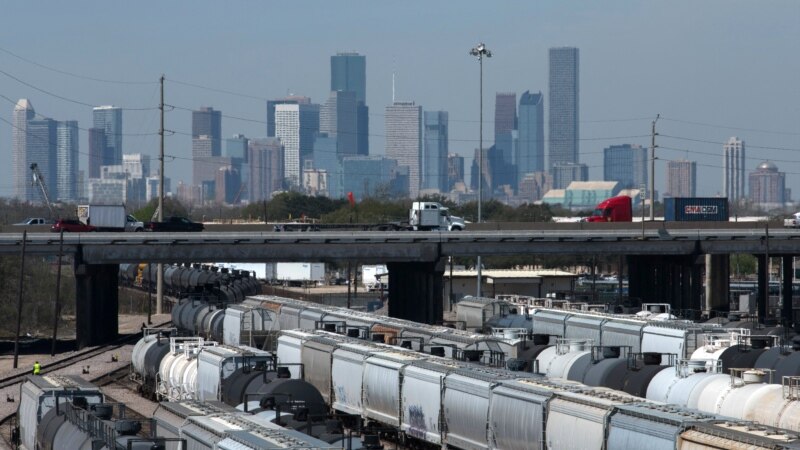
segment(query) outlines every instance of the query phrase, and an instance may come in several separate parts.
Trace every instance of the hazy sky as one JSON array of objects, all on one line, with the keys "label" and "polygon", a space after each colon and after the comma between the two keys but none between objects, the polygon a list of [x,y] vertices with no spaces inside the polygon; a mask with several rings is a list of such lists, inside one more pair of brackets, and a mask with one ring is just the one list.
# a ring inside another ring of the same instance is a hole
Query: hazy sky
[{"label": "hazy sky", "polygon": [[[547,48],[571,45],[580,48],[580,160],[590,166],[590,179],[602,179],[602,149],[610,144],[649,144],[650,122],[660,112],[655,188],[664,192],[665,160],[687,158],[698,162],[698,195],[714,195],[722,189],[722,142],[734,135],[746,140],[748,172],[768,158],[787,174],[787,184],[800,199],[800,2],[796,1],[506,1],[490,2],[464,1],[158,1],[142,0],[134,2],[83,1],[5,2],[0,15],[0,71],[0,109],[0,119],[11,121],[13,103],[5,99],[29,98],[38,114],[61,120],[78,120],[82,129],[91,128],[91,105],[113,104],[125,108],[155,108],[158,103],[158,77],[166,75],[166,102],[178,108],[167,113],[166,128],[178,133],[167,138],[166,174],[174,180],[191,182],[191,109],[209,105],[223,112],[223,137],[239,133],[255,138],[266,135],[265,100],[290,93],[307,95],[320,104],[329,95],[329,56],[342,51],[356,51],[367,56],[367,103],[370,108],[370,152],[384,154],[384,108],[391,103],[393,70],[396,74],[397,100],[414,101],[425,109],[450,111],[450,150],[471,158],[478,143],[478,64],[467,51],[482,40],[495,55],[484,63],[484,142],[493,142],[494,92],[543,91],[547,110]],[[158,154],[158,110],[124,111],[123,152]],[[0,196],[13,193],[10,168],[11,126],[0,120],[0,151],[7,163],[0,166]],[[86,169],[87,136],[81,131],[81,169]],[[22,61],[9,52],[47,67],[85,77],[80,78]],[[124,84],[86,79],[151,83]],[[195,88],[182,83],[201,85],[215,90]]]}]

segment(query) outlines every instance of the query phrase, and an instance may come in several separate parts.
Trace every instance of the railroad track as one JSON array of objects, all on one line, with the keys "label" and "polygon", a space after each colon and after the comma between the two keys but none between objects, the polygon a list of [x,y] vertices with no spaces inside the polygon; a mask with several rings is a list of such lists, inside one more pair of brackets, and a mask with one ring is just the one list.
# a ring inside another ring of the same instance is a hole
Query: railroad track
[{"label": "railroad track", "polygon": [[[64,358],[46,365],[42,365],[41,372],[43,374],[51,373],[104,353],[116,350],[126,345],[136,342],[141,336],[137,333],[121,337],[108,344],[77,352]],[[1,417],[0,418],[0,448],[12,448],[10,442],[11,419],[15,417],[16,411]],[[0,378],[0,390],[23,382],[30,373],[29,370],[21,373]],[[86,381],[94,382],[101,380],[111,380],[104,384],[114,383],[114,378],[110,378],[123,370],[127,373],[128,368],[123,368],[116,371],[93,376]],[[155,328],[162,328],[172,323],[168,321],[158,324],[152,326]]]},{"label": "railroad track", "polygon": [[[72,365],[79,361],[96,356],[105,352],[117,349],[132,342],[136,342],[141,337],[138,333],[121,337],[109,344],[104,345],[81,351],[60,360],[41,366],[41,373],[44,374]],[[29,371],[9,376],[0,379],[0,389],[16,384],[24,380],[26,376],[30,374]],[[155,325],[154,328],[161,328],[171,323],[170,321]]]}]

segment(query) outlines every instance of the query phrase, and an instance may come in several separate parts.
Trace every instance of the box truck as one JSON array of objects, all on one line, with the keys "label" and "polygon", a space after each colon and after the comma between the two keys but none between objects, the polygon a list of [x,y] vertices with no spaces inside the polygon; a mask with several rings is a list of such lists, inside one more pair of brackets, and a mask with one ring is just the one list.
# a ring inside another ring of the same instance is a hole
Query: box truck
[{"label": "box truck", "polygon": [[362,282],[365,288],[369,291],[380,291],[388,288],[388,270],[386,265],[362,265]]},{"label": "box truck", "polygon": [[136,232],[144,230],[144,224],[131,215],[126,214],[124,205],[90,205],[79,205],[77,208],[77,215],[79,220],[87,225],[91,225],[97,228],[97,231],[132,231]]}]

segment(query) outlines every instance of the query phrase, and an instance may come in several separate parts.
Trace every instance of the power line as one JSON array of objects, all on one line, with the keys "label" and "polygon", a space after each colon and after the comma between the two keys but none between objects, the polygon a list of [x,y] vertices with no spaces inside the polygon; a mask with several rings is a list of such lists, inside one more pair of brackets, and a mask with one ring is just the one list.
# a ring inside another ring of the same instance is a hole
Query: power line
[{"label": "power line", "polygon": [[24,57],[0,46],[0,51],[23,61],[47,70],[81,79],[84,79],[97,82],[116,84],[135,85],[157,84],[157,82],[151,81],[135,81],[113,80],[97,78],[70,72],[42,64]]},{"label": "power line", "polygon": [[678,119],[666,118],[662,116],[661,120],[685,124],[701,126],[713,128],[727,129],[736,131],[755,132],[769,134],[783,135],[796,136],[800,136],[800,133],[794,132],[772,130],[768,130],[752,128],[737,127],[693,121]]},{"label": "power line", "polygon": [[[50,96],[68,102],[93,108],[101,105],[97,105],[69,98],[38,87],[0,69],[0,73],[26,86]],[[143,107],[141,108],[120,108],[122,109],[132,111],[145,111],[159,109],[156,107]]]}]

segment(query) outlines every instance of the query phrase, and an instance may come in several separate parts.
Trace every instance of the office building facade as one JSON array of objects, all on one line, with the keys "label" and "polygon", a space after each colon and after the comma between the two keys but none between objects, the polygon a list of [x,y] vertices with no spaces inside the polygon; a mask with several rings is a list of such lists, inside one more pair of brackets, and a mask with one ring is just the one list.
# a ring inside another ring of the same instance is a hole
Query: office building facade
[{"label": "office building facade", "polygon": [[397,161],[398,166],[408,167],[409,179],[408,193],[411,199],[416,199],[419,194],[420,184],[420,173],[422,138],[421,124],[422,114],[422,108],[413,102],[395,102],[390,106],[386,107],[385,121],[386,137],[386,157]]},{"label": "office building facade", "polygon": [[588,167],[586,164],[566,163],[559,163],[552,167],[551,171],[553,180],[553,189],[565,189],[573,182],[577,181],[581,182],[588,181]]},{"label": "office building facade", "polygon": [[93,128],[98,128],[103,130],[105,135],[106,146],[102,156],[102,160],[101,165],[112,165],[121,164],[123,151],[123,135],[122,108],[111,106],[101,106],[93,108]]},{"label": "office building facade", "polygon": [[517,169],[517,178],[520,182],[530,173],[545,171],[544,124],[543,97],[542,92],[532,93],[526,91],[520,97],[519,106],[518,129],[518,140],[514,159]]},{"label": "office building facade", "polygon": [[35,115],[35,111],[31,102],[26,99],[20,99],[15,105],[12,116],[12,121],[13,125],[11,130],[12,138],[12,162],[14,190],[14,196],[21,201],[29,201],[33,199],[34,192],[30,183],[31,177],[30,162],[27,149],[28,136],[27,132],[28,122],[34,119]]},{"label": "office building facade", "polygon": [[433,190],[443,193],[448,192],[448,162],[449,122],[448,111],[424,111],[424,144],[421,169],[421,190]]},{"label": "office building facade", "polygon": [[288,104],[310,104],[312,100],[308,97],[302,96],[288,96],[282,99],[268,100],[267,103],[267,137],[275,137],[275,113],[277,105]]},{"label": "office building facade", "polygon": [[765,209],[782,208],[786,202],[785,173],[779,171],[777,166],[773,163],[769,161],[763,161],[754,171],[749,174],[749,199],[752,203]]},{"label": "office building facade", "polygon": [[330,91],[349,91],[355,93],[356,136],[356,154],[363,155],[369,155],[369,115],[366,100],[366,57],[357,53],[338,53],[330,57],[331,75]]},{"label": "office building facade", "polygon": [[284,148],[280,140],[276,138],[257,138],[248,140],[248,158],[250,171],[247,188],[251,203],[270,199],[273,192],[283,190],[284,170]]},{"label": "office building facade", "polygon": [[[36,163],[48,190],[50,202],[54,202],[59,196],[57,177],[57,121],[47,118],[30,120],[27,124],[27,157],[30,164]],[[37,186],[31,186],[28,199],[30,201],[43,202]]]},{"label": "office building facade", "polygon": [[664,196],[679,197],[696,197],[696,162],[685,160],[679,160],[677,161],[668,161],[666,177],[667,183],[667,191]]},{"label": "office building facade", "polygon": [[504,161],[511,164],[513,160],[513,131],[517,129],[517,116],[516,93],[497,93],[495,101],[495,118],[494,125],[495,147],[499,150]]},{"label": "office building facade", "polygon": [[58,195],[57,200],[65,202],[74,202],[78,200],[79,141],[79,130],[77,121],[64,121],[57,123],[56,167],[57,189]]},{"label": "office building facade", "polygon": [[356,93],[352,91],[331,91],[328,99],[324,105],[320,108],[320,133],[326,133],[329,137],[337,139],[337,154],[341,156],[358,154]]},{"label": "office building facade", "polygon": [[723,147],[724,154],[723,167],[723,195],[728,198],[732,204],[737,204],[746,197],[745,188],[745,167],[746,161],[745,142],[737,137],[730,137]]},{"label": "office building facade", "polygon": [[548,167],[552,168],[565,163],[578,163],[579,159],[579,52],[577,48],[571,47],[559,47],[549,49],[549,153]]},{"label": "office building facade", "polygon": [[276,106],[275,118],[276,126],[276,137],[280,139],[284,149],[284,174],[288,187],[300,187],[301,177],[300,177],[304,159],[312,156],[314,137],[319,132],[320,122],[320,110],[319,105],[311,104],[281,104]]},{"label": "office building facade", "polygon": [[638,189],[642,186],[647,186],[648,181],[647,162],[647,149],[639,145],[624,144],[620,145],[613,145],[604,149],[603,169],[604,169],[603,181],[615,181],[619,182],[621,189],[630,189],[634,188]]}]

